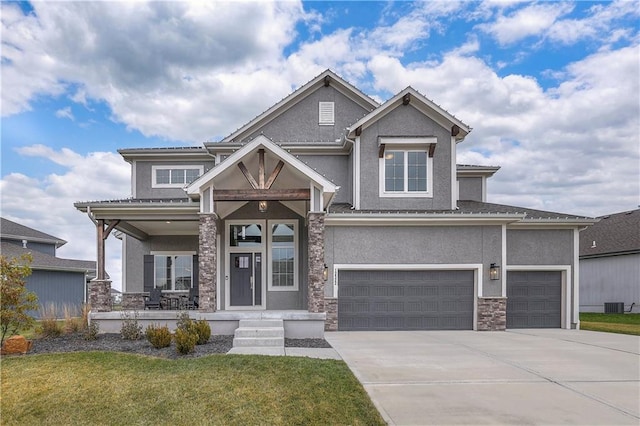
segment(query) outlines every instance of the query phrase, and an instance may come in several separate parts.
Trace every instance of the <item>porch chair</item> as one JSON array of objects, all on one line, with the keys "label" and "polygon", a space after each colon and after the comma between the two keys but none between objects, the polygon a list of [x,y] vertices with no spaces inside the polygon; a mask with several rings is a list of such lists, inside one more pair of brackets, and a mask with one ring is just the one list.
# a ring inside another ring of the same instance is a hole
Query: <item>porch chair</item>
[{"label": "porch chair", "polygon": [[144,309],[163,309],[163,301],[164,297],[162,295],[162,290],[158,288],[154,288],[149,291],[149,296],[144,296],[145,301],[144,302]]},{"label": "porch chair", "polygon": [[185,308],[190,310],[199,308],[199,299],[198,288],[192,288],[189,288],[189,292],[188,296],[181,296],[182,298],[181,305]]}]

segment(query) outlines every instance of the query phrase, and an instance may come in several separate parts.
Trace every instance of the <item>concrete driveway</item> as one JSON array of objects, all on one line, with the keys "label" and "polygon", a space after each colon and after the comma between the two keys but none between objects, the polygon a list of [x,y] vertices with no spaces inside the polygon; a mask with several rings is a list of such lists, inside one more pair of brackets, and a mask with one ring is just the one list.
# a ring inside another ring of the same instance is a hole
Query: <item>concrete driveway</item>
[{"label": "concrete driveway", "polygon": [[368,332],[340,332],[326,333],[325,337],[343,358],[360,381],[387,422],[393,425],[501,424],[510,425],[597,425],[640,425],[640,337],[624,335],[572,330],[547,329],[498,332],[446,331]]}]

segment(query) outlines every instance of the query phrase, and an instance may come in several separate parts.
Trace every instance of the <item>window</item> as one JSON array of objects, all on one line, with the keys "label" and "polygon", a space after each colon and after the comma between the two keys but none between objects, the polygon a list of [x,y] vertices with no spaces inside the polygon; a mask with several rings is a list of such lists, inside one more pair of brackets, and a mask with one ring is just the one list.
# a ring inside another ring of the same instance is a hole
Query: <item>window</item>
[{"label": "window", "polygon": [[230,247],[260,247],[262,244],[262,226],[258,224],[251,224],[249,225],[230,225]]},{"label": "window", "polygon": [[203,174],[204,166],[152,166],[153,173],[153,178],[152,187],[157,188],[177,187],[181,188],[197,179],[197,178]]},{"label": "window", "polygon": [[269,289],[273,291],[294,291],[298,290],[297,242],[296,223],[278,223],[269,221],[270,241],[269,240],[270,260],[270,272]]},{"label": "window", "polygon": [[380,197],[432,197],[433,182],[432,175],[433,155],[437,141],[436,137],[380,137],[379,142],[379,148],[380,158],[379,162],[380,192]]},{"label": "window", "polygon": [[193,277],[193,255],[155,255],[154,260],[155,282],[154,281],[155,288],[159,288],[165,291],[180,291],[187,290],[192,287]]},{"label": "window", "polygon": [[334,117],[334,102],[319,102],[319,125],[334,125],[335,120]]}]

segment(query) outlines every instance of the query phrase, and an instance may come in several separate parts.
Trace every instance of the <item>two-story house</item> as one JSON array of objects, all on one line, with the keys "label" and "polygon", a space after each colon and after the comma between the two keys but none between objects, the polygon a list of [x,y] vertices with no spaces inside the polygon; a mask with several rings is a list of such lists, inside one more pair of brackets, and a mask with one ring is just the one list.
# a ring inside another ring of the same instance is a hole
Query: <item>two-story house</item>
[{"label": "two-story house", "polygon": [[[456,149],[472,128],[409,86],[381,105],[332,72],[327,70],[223,139],[196,147],[119,150],[132,169],[131,199],[76,203],[76,207],[97,221],[99,242],[114,228],[125,234],[123,241],[123,304],[141,310],[141,295],[155,287],[168,294],[186,292],[191,286],[199,290],[199,315],[212,321],[236,320],[247,314],[284,318],[286,332],[294,336],[294,318],[321,336],[323,325],[329,330],[427,330],[448,329],[493,330],[523,327],[577,328],[578,324],[578,231],[594,219],[485,202],[488,180],[499,167],[456,165]],[[100,295],[108,291],[109,281],[99,280],[95,282],[95,306],[101,311]]]}]

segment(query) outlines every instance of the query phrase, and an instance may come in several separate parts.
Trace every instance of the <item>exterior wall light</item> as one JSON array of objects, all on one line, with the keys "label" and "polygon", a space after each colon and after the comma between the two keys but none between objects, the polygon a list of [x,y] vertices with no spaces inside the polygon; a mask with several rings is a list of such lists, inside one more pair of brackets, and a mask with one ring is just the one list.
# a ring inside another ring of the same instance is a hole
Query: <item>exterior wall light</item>
[{"label": "exterior wall light", "polygon": [[327,281],[328,279],[329,273],[329,269],[326,263],[324,265],[323,273],[323,277],[324,281]]},{"label": "exterior wall light", "polygon": [[259,210],[262,214],[263,213],[267,211],[267,201],[260,201],[259,204]]},{"label": "exterior wall light", "polygon": [[491,263],[490,265],[489,272],[489,276],[491,280],[496,280],[500,279],[500,266],[495,263]]}]

